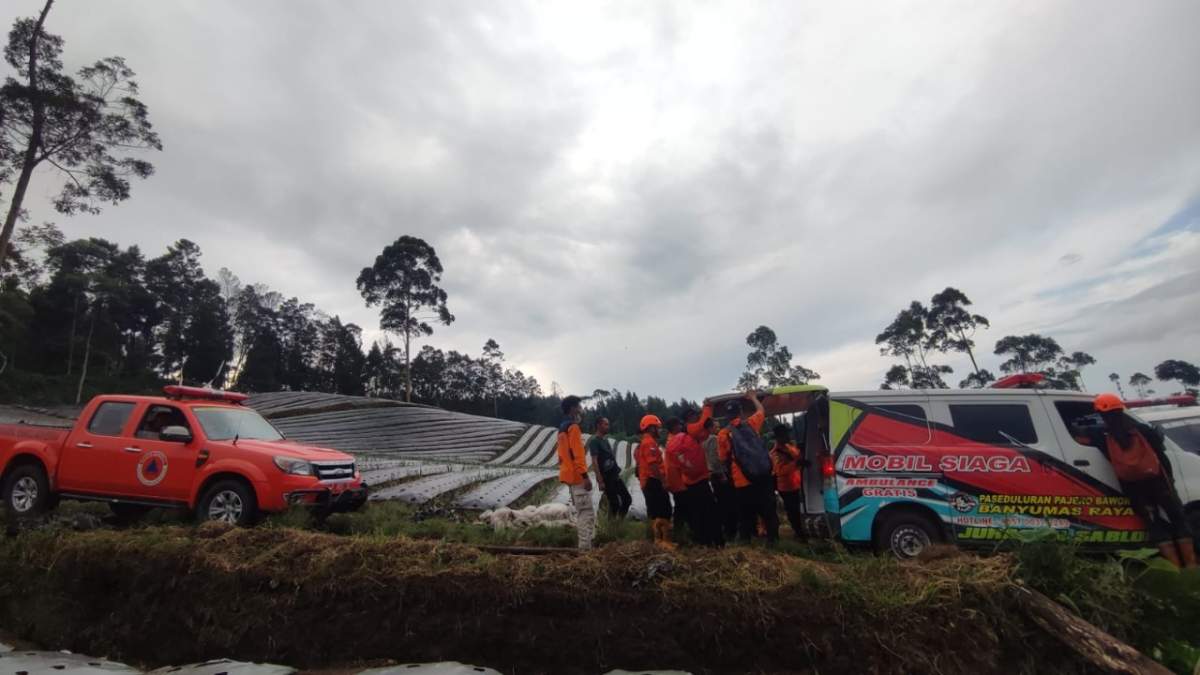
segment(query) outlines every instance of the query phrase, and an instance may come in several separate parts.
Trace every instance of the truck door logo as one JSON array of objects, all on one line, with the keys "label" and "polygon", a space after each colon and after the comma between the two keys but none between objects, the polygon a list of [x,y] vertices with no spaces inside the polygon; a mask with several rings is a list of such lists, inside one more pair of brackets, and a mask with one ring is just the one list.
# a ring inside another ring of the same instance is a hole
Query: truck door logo
[{"label": "truck door logo", "polygon": [[160,451],[154,450],[143,456],[138,463],[136,472],[139,482],[148,487],[156,486],[164,480],[168,469],[168,461],[166,455]]}]

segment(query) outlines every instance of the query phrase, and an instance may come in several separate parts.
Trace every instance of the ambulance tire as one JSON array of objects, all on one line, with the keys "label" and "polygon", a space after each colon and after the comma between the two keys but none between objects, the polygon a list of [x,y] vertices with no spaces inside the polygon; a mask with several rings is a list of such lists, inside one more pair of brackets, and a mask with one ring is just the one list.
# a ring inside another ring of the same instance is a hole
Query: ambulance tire
[{"label": "ambulance tire", "polygon": [[876,530],[874,545],[878,553],[888,552],[900,559],[911,559],[917,557],[930,546],[941,542],[943,537],[936,525],[925,515],[911,511],[895,511],[884,515]]}]

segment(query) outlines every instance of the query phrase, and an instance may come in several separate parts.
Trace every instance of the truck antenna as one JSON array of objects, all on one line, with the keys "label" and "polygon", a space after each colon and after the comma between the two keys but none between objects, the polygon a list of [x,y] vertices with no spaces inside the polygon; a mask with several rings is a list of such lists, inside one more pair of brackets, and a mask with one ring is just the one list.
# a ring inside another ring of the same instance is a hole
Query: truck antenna
[{"label": "truck antenna", "polygon": [[213,378],[207,383],[206,387],[209,389],[214,389],[214,384],[220,376],[226,364],[224,359],[219,366]]}]

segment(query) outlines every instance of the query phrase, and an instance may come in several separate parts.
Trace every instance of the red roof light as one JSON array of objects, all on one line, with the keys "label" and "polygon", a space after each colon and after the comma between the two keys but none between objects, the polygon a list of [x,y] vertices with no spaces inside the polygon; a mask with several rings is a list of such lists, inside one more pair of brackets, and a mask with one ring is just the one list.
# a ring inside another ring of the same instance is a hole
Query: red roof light
[{"label": "red roof light", "polygon": [[1192,395],[1180,395],[1156,399],[1145,399],[1125,401],[1126,406],[1130,408],[1138,408],[1165,405],[1188,406],[1197,406],[1197,398]]},{"label": "red roof light", "polygon": [[1004,389],[1033,388],[1041,384],[1045,379],[1045,375],[1041,373],[1019,373],[1002,378],[991,384],[990,388]]},{"label": "red roof light", "polygon": [[248,395],[235,392],[229,392],[199,387],[193,387],[177,385],[168,385],[162,389],[166,397],[176,399],[198,399],[224,401],[234,403],[241,403],[248,399]]}]

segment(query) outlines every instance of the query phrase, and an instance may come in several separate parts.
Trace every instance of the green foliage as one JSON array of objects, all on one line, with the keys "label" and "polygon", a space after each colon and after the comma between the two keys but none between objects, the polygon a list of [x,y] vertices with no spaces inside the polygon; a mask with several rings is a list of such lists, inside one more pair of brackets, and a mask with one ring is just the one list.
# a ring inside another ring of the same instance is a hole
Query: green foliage
[{"label": "green foliage", "polygon": [[973,354],[974,342],[972,338],[978,327],[987,328],[991,325],[984,316],[970,313],[967,308],[972,304],[968,297],[956,288],[948,287],[932,297],[926,321],[928,332],[925,342],[927,349],[943,352],[955,351],[966,353],[971,360],[977,381],[982,381],[984,372],[980,370]]},{"label": "green foliage", "polygon": [[1153,394],[1155,390],[1147,389],[1147,385],[1151,383],[1152,379],[1144,373],[1136,372],[1129,378],[1129,384],[1137,390],[1139,397],[1145,398],[1149,394]]},{"label": "green foliage", "polygon": [[1082,368],[1095,363],[1095,359],[1085,352],[1077,351],[1067,355],[1055,339],[1037,334],[1030,334],[1022,336],[1005,336],[996,343],[994,353],[999,356],[1010,356],[999,366],[1003,373],[1042,373],[1045,377],[1045,386],[1056,389],[1082,390],[1081,373]]},{"label": "green foliage", "polygon": [[433,247],[420,238],[404,235],[386,247],[371,267],[363,268],[357,280],[357,286],[368,306],[381,306],[381,328],[399,334],[403,341],[406,370],[406,400],[412,400],[411,372],[407,367],[411,360],[411,343],[414,338],[431,335],[433,331],[430,321],[448,325],[455,320],[447,307],[447,294],[439,285],[443,268]]},{"label": "green foliage", "polygon": [[1123,552],[1113,557],[1087,554],[1076,546],[1056,541],[1051,531],[1043,530],[1023,534],[1013,550],[1018,562],[1016,576],[1029,585],[1070,608],[1091,623],[1125,641],[1182,673],[1192,673],[1200,648],[1200,570],[1180,571],[1148,549]]},{"label": "green foliage", "polygon": [[745,370],[739,379],[736,386],[738,390],[746,390],[808,383],[810,381],[820,379],[820,375],[814,371],[792,362],[792,355],[788,347],[779,344],[775,331],[764,325],[758,327],[746,337],[746,344],[750,347]]},{"label": "green foliage", "polygon": [[1200,385],[1200,367],[1185,361],[1173,359],[1169,359],[1158,364],[1154,370],[1156,378],[1163,381],[1177,380],[1184,386],[1193,390]]},{"label": "green foliage", "polygon": [[897,364],[890,369],[881,388],[890,389],[909,387],[916,389],[935,389],[948,388],[941,375],[952,373],[952,367],[928,363],[928,352],[933,344],[940,345],[949,344],[950,337],[934,339],[930,332],[930,311],[918,301],[912,301],[909,307],[899,312],[893,321],[876,338],[876,344],[880,346],[880,355],[904,358],[904,365]]},{"label": "green foliage", "polygon": [[53,204],[60,213],[98,212],[102,203],[115,204],[130,197],[130,178],[148,178],[153,172],[153,166],[133,153],[163,147],[150,122],[147,108],[138,98],[138,87],[133,72],[120,57],[108,57],[80,69],[75,77],[63,72],[63,38],[46,32],[44,28],[50,6],[48,2],[38,17],[16,19],[3,54],[12,71],[0,89],[0,186],[16,179],[0,239],[0,268],[18,220],[21,216],[24,197],[35,170],[43,169],[61,174],[64,182]]}]

